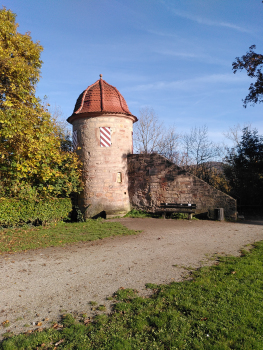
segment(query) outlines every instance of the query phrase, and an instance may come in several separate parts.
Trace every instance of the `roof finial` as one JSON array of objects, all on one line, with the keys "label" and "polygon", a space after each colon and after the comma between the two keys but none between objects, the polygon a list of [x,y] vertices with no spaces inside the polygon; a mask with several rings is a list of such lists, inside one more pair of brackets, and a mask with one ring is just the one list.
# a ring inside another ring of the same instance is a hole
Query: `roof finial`
[{"label": "roof finial", "polygon": [[102,74],[98,75],[100,76],[100,79],[102,79]]}]

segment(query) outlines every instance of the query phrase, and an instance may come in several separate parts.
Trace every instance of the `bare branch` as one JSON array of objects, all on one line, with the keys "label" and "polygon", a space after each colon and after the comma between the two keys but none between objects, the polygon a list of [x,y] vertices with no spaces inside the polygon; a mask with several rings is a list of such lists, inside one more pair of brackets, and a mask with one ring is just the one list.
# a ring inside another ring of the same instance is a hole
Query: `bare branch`
[{"label": "bare branch", "polygon": [[184,157],[186,164],[184,165],[197,165],[217,159],[221,154],[221,147],[209,140],[208,135],[208,129],[206,125],[202,127],[196,127],[192,128],[189,134],[184,134],[182,137],[183,151]]},{"label": "bare branch", "polygon": [[151,153],[156,152],[161,154],[165,156],[171,157],[177,146],[178,135],[176,133],[174,127],[169,128],[167,131],[164,125],[158,118],[158,117],[152,108],[144,108],[140,110],[140,115],[138,123],[134,126],[134,144],[135,152],[140,153]]}]

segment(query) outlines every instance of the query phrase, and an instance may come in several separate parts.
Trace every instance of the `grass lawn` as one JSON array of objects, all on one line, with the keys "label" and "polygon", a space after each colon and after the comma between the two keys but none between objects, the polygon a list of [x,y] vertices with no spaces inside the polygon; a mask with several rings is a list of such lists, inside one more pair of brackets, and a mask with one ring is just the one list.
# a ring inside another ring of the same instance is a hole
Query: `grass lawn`
[{"label": "grass lawn", "polygon": [[4,229],[0,230],[0,254],[6,252],[13,252],[32,249],[49,247],[52,246],[60,246],[76,242],[96,240],[111,236],[136,234],[137,232],[129,229],[117,222],[109,222],[102,220],[89,220],[85,222],[73,223],[58,222],[59,223],[44,227],[43,226],[33,227],[25,226],[21,228]]},{"label": "grass lawn", "polygon": [[83,318],[83,322],[78,322],[70,315],[64,315],[59,328],[55,327],[29,334],[21,334],[5,340],[0,345],[0,349],[8,350],[23,349],[97,349],[111,349],[118,350],[141,349],[145,350],[160,349],[202,349],[213,350],[234,349],[263,350],[263,242],[259,242],[250,252],[243,252],[242,257],[224,257],[211,267],[204,267],[192,273],[192,280],[166,285],[148,285],[154,292],[150,298],[143,298],[137,295],[136,291],[124,289],[118,290],[114,296],[117,302],[111,315],[98,315],[92,320]]}]

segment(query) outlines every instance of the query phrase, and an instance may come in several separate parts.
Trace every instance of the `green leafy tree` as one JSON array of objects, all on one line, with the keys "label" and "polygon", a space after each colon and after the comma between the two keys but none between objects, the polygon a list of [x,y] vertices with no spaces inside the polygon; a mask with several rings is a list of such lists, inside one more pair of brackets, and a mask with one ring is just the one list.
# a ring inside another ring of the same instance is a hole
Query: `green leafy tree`
[{"label": "green leafy tree", "polygon": [[59,106],[56,105],[50,106],[47,95],[44,98],[44,106],[51,116],[51,118],[55,126],[54,130],[56,131],[56,135],[60,140],[60,147],[63,151],[70,152],[74,149],[73,148],[71,133],[71,129],[69,128],[69,124],[64,120],[62,120],[63,113],[62,112]]},{"label": "green leafy tree", "polygon": [[0,12],[0,196],[23,197],[62,197],[69,196],[71,192],[78,192],[81,186],[80,173],[80,163],[75,153],[64,151],[61,145],[60,135],[61,131],[39,99],[35,95],[36,85],[40,78],[40,71],[42,63],[40,56],[43,49],[38,42],[34,44],[29,33],[21,34],[17,32],[18,25],[15,21],[16,15],[5,7]]},{"label": "green leafy tree", "polygon": [[263,63],[263,54],[258,54],[253,50],[256,49],[256,45],[251,45],[247,53],[241,57],[242,58],[237,57],[235,62],[233,62],[232,67],[235,74],[239,70],[245,69],[247,71],[247,75],[252,78],[254,78],[257,80],[255,82],[250,84],[249,93],[243,101],[245,109],[247,104],[251,103],[252,105],[254,104],[263,102],[263,75],[261,70]]},{"label": "green leafy tree", "polygon": [[232,190],[231,194],[238,200],[238,204],[242,206],[254,208],[263,206],[263,137],[258,134],[257,130],[252,130],[247,127],[243,129],[243,133],[241,139],[233,149],[229,150],[229,154],[226,158],[227,166],[226,164],[225,171],[226,177],[229,179]]}]

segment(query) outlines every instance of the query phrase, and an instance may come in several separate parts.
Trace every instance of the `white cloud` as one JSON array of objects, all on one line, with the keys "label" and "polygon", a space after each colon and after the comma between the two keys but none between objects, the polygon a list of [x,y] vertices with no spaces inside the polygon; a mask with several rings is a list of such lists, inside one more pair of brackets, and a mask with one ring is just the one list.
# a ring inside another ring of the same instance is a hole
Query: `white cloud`
[{"label": "white cloud", "polygon": [[127,89],[130,90],[136,91],[159,90],[165,90],[170,89],[174,90],[178,89],[183,90],[191,90],[189,89],[200,87],[205,84],[235,84],[239,82],[248,82],[248,76],[237,76],[233,74],[211,74],[213,75],[208,75],[194,78],[190,79],[186,79],[173,81],[159,81],[147,84],[141,84]]},{"label": "white cloud", "polygon": [[190,52],[182,52],[169,50],[165,50],[157,49],[153,48],[152,51],[157,53],[159,54],[171,56],[186,58],[202,58],[206,56],[202,55],[201,55]]},{"label": "white cloud", "polygon": [[181,36],[180,36],[176,34],[167,32],[158,30],[154,30],[146,28],[145,29],[148,33],[160,36],[167,37],[171,37],[179,39],[181,39]]},{"label": "white cloud", "polygon": [[214,57],[210,55],[206,54],[202,54],[184,51],[168,50],[157,49],[153,48],[152,51],[161,55],[166,56],[172,56],[187,59],[192,59],[203,62],[211,64],[216,64],[224,66],[229,66],[229,61],[225,59],[221,59],[217,57]]},{"label": "white cloud", "polygon": [[195,15],[189,13],[184,11],[180,11],[171,7],[163,0],[158,0],[163,4],[175,15],[179,17],[185,18],[192,21],[196,22],[200,24],[211,26],[224,27],[232,29],[241,32],[252,33],[252,31],[245,28],[239,26],[235,24],[222,21],[211,20],[207,18],[205,18]]},{"label": "white cloud", "polygon": [[232,29],[242,32],[245,32],[250,33],[251,31],[245,28],[243,28],[234,24],[226,22],[220,21],[216,21],[205,18],[204,18],[184,12],[173,9],[172,8],[172,12],[177,16],[185,18],[201,24],[212,26],[226,27]]}]

